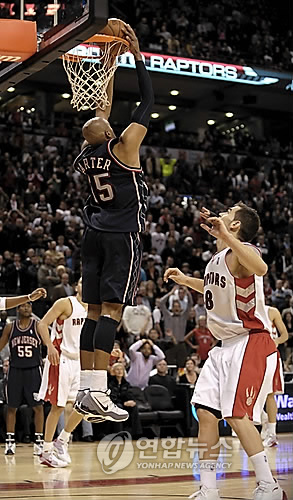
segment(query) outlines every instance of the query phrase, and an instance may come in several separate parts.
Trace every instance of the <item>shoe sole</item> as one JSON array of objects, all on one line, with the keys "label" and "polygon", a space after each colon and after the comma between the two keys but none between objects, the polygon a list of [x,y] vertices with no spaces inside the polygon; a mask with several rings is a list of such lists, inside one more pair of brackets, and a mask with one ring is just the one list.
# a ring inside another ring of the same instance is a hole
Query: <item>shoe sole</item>
[{"label": "shoe sole", "polygon": [[63,464],[65,465],[54,465],[50,462],[46,460],[41,460],[40,458],[40,464],[43,465],[47,466],[51,468],[64,468],[69,464],[65,463]]}]

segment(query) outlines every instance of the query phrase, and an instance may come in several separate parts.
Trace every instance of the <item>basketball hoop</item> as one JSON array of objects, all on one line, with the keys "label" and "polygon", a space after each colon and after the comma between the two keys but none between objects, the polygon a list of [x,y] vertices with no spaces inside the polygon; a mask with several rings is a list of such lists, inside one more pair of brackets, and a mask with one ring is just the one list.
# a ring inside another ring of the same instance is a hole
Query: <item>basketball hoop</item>
[{"label": "basketball hoop", "polygon": [[129,42],[119,37],[101,34],[96,34],[82,44],[61,56],[63,63],[72,91],[72,96],[71,105],[79,111],[99,109],[104,110],[111,104],[108,99],[107,90],[108,84],[117,69],[117,58],[128,50],[129,46]]}]

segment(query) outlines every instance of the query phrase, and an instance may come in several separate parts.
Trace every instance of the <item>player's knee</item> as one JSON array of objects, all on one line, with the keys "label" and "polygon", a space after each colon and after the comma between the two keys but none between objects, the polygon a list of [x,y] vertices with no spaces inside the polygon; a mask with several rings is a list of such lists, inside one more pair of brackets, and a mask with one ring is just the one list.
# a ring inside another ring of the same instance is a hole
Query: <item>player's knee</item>
[{"label": "player's knee", "polygon": [[104,316],[109,316],[114,320],[118,322],[120,321],[122,316],[123,304],[113,303],[104,302],[102,305],[101,315]]},{"label": "player's knee", "polygon": [[56,414],[60,414],[64,411],[64,407],[53,405],[52,404],[50,411],[52,413]]},{"label": "player's knee", "polygon": [[98,305],[94,304],[88,304],[88,309],[87,318],[92,320],[97,321],[98,320],[101,313],[101,306],[99,303]]},{"label": "player's knee", "polygon": [[36,413],[43,413],[43,405],[38,405],[33,407],[33,411]]},{"label": "player's knee", "polygon": [[203,426],[207,425],[208,426],[215,424],[217,424],[218,420],[214,414],[207,410],[202,408],[198,408],[197,410],[197,414],[199,421],[200,425]]}]

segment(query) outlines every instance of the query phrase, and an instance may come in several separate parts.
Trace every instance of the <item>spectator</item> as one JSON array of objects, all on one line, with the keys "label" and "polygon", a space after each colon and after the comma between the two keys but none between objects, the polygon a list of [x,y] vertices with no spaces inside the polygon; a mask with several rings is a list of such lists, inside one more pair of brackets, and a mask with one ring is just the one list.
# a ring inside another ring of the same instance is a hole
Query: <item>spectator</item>
[{"label": "spectator", "polygon": [[183,350],[185,350],[184,339],[187,320],[189,315],[189,311],[192,306],[192,298],[190,292],[187,290],[188,305],[186,309],[182,311],[179,300],[173,300],[172,310],[170,312],[167,306],[167,302],[171,296],[178,290],[178,286],[176,284],[168,294],[161,298],[160,305],[161,310],[163,315],[165,328],[171,329],[175,337],[177,342],[181,342]]},{"label": "spectator", "polygon": [[181,310],[184,311],[188,308],[188,303],[189,305],[187,291],[186,287],[180,286],[179,287],[179,288],[175,290],[174,294],[171,295],[169,299],[169,310],[172,310],[174,301],[178,301],[180,305]]},{"label": "spectator", "polygon": [[54,286],[52,291],[52,295],[51,299],[53,303],[57,300],[65,297],[72,296],[74,292],[73,288],[69,283],[69,276],[66,272],[61,275],[61,283],[57,285]]},{"label": "spectator", "polygon": [[[206,326],[206,316],[200,316],[198,322],[198,327],[192,330],[185,336],[184,340],[192,350],[196,350],[200,357],[203,365],[207,358],[209,350],[216,345],[217,341],[212,335],[208,328]],[[192,338],[195,342],[195,344],[191,342]]]},{"label": "spectator", "polygon": [[165,357],[164,353],[158,346],[154,345],[152,341],[148,339],[142,339],[144,340],[139,340],[130,346],[129,351],[129,355],[131,362],[129,371],[125,379],[133,386],[137,386],[143,389],[147,386],[150,373],[156,363]]},{"label": "spectator", "polygon": [[149,385],[161,385],[167,388],[171,397],[174,396],[175,391],[176,387],[176,382],[174,378],[172,376],[168,375],[168,367],[167,363],[165,359],[160,360],[156,365],[157,370],[157,374],[150,377],[149,381]]},{"label": "spectator", "polygon": [[139,337],[147,334],[147,333],[152,327],[152,315],[150,311],[146,306],[142,304],[142,296],[137,294],[137,306],[126,306],[123,313],[122,320],[123,328],[125,332],[128,336],[128,345],[131,345],[135,337]]},{"label": "spectator", "polygon": [[204,304],[204,300],[203,295],[199,294],[198,293],[197,302],[194,307],[195,315],[195,320],[197,324],[199,320],[200,315],[201,316],[206,316],[206,310]]},{"label": "spectator", "polygon": [[179,383],[183,383],[188,384],[194,386],[197,380],[198,376],[198,375],[195,369],[196,368],[195,361],[190,357],[189,356],[186,360],[185,365],[185,372],[183,375],[179,376]]},{"label": "spectator", "polygon": [[[125,375],[125,370],[124,365],[118,362],[113,365],[112,370],[112,374],[109,378],[109,388],[111,391],[111,398],[115,404],[127,410],[129,414],[129,421],[124,423],[125,426],[130,424],[131,435],[133,439],[136,439],[142,435],[142,429],[137,407],[133,396],[131,391],[131,387],[130,383],[126,380]],[[123,429],[123,423],[115,423],[115,432],[118,432]],[[118,430],[117,426],[121,427]]]},{"label": "spectator", "polygon": [[52,295],[53,289],[54,286],[60,283],[59,277],[57,275],[55,267],[52,264],[51,256],[47,255],[44,258],[44,262],[40,267],[38,271],[38,282],[40,287],[44,287],[47,291],[47,296],[49,300]]},{"label": "spectator", "polygon": [[286,304],[286,292],[283,287],[283,281],[279,279],[278,279],[276,283],[276,288],[272,293],[271,297],[272,303],[275,307],[281,311],[285,308]]},{"label": "spectator", "polygon": [[15,252],[14,256],[14,260],[13,264],[8,264],[5,276],[6,280],[6,289],[8,293],[14,293],[22,295],[28,292],[28,282],[27,277],[28,277],[26,268],[21,262],[21,255]]}]

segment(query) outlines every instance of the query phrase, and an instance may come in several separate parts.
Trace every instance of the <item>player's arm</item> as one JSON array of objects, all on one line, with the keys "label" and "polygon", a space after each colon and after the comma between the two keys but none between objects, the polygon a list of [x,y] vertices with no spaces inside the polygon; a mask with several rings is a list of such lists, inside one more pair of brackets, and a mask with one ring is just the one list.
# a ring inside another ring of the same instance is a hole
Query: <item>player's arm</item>
[{"label": "player's arm", "polygon": [[270,306],[269,311],[269,317],[276,327],[280,335],[278,338],[274,339],[276,345],[282,344],[286,342],[287,341],[289,337],[287,329],[283,321],[280,313],[278,309]]},{"label": "player's arm", "polygon": [[130,44],[130,52],[134,55],[137,75],[141,99],[140,103],[133,114],[132,118],[132,122],[121,134],[119,143],[114,147],[115,153],[118,157],[120,159],[132,165],[136,164],[139,165],[139,148],[146,134],[151,112],[154,102],[154,94],[151,79],[148,72],[145,67],[140,51],[138,40],[134,32],[130,26],[126,24],[125,31],[125,36]]},{"label": "player's arm", "polygon": [[[201,227],[214,237],[223,241],[232,251],[234,261],[232,265],[234,270],[239,264],[247,273],[247,275],[255,274],[259,276],[264,276],[267,272],[267,266],[261,257],[258,251],[256,252],[254,248],[248,245],[244,245],[240,240],[236,239],[233,235],[229,233],[223,221],[217,217],[204,217],[209,224],[213,225],[210,227],[206,224],[201,224]],[[202,216],[205,215],[201,213]]]},{"label": "player's arm", "polygon": [[165,271],[164,276],[164,280],[166,283],[170,279],[171,279],[180,285],[184,285],[190,288],[195,290],[200,293],[204,293],[204,279],[194,278],[185,275],[177,268],[169,268]]},{"label": "player's arm", "polygon": [[11,297],[1,298],[1,305],[0,310],[9,309],[13,308],[25,303],[30,302],[34,302],[42,297],[46,298],[47,294],[46,290],[43,288],[39,288],[35,290],[30,294],[16,297]]},{"label": "player's arm", "polygon": [[9,337],[11,333],[13,325],[13,323],[9,323],[11,324],[7,324],[4,328],[2,335],[0,339],[0,353],[4,347],[5,347],[9,340]]},{"label": "player's arm", "polygon": [[59,362],[59,355],[51,340],[49,332],[49,327],[57,318],[64,317],[61,319],[65,319],[70,316],[71,312],[71,307],[68,298],[64,298],[57,300],[54,304],[40,321],[38,324],[38,332],[40,335],[44,344],[47,346],[48,352],[48,359],[52,365],[57,365]]}]

